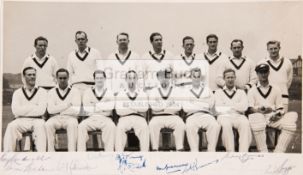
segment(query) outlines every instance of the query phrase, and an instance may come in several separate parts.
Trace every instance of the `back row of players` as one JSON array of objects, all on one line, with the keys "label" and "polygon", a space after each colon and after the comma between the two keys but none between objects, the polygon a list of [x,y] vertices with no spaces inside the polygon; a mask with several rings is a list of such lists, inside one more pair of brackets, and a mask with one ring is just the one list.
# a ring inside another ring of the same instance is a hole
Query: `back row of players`
[{"label": "back row of players", "polygon": [[[186,84],[186,77],[181,73],[186,73],[190,69],[198,66],[205,71],[208,85],[213,91],[224,86],[224,82],[222,76],[223,71],[228,68],[235,69],[237,78],[236,83],[237,88],[247,90],[258,81],[254,70],[256,63],[242,54],[244,47],[243,41],[236,39],[231,42],[230,48],[233,54],[229,57],[217,50],[218,41],[218,37],[212,33],[205,38],[209,49],[205,53],[197,54],[193,50],[195,45],[193,37],[185,36],[182,41],[184,52],[176,56],[162,47],[163,43],[162,35],[159,33],[151,33],[150,40],[153,49],[139,57],[137,53],[129,49],[129,37],[127,33],[121,33],[117,35],[117,39],[118,49],[106,59],[102,59],[99,51],[91,47],[87,46],[88,39],[86,33],[82,31],[77,31],[75,35],[75,41],[78,48],[70,53],[67,58],[67,69],[70,74],[70,83],[83,91],[89,86],[93,84],[93,80],[91,76],[96,69],[104,70],[112,81],[110,87],[116,92],[121,91],[121,84],[116,81],[124,82],[125,71],[134,70],[141,76],[145,76],[143,82],[145,88],[155,87],[157,83],[155,74],[158,70],[162,70],[167,67],[173,67],[175,72],[180,76],[175,84]],[[284,109],[288,111],[288,90],[291,84],[293,77],[293,68],[289,59],[280,56],[280,42],[276,41],[270,41],[266,44],[269,55],[267,58],[261,60],[258,64],[264,62],[270,66],[271,73],[269,77],[269,81],[277,86],[281,89]],[[34,43],[36,52],[25,60],[22,70],[26,67],[30,66],[36,68],[37,72],[37,85],[49,89],[56,86],[56,78],[55,74],[58,69],[57,63],[54,57],[46,53],[48,42],[46,38],[38,37]]]},{"label": "back row of players", "polygon": [[[178,78],[172,77],[172,83],[174,86],[191,87],[191,78],[192,72],[190,70],[199,68],[203,84],[201,84],[195,91],[194,83],[191,92],[199,100],[208,84],[211,92],[221,87],[225,95],[231,102],[238,89],[248,90],[257,83],[255,68],[253,62],[242,56],[243,44],[242,40],[234,40],[231,44],[231,49],[233,52],[233,57],[228,58],[221,53],[217,51],[218,36],[214,35],[207,36],[208,51],[200,56],[193,54],[194,40],[190,37],[185,37],[183,40],[184,53],[179,56],[179,59],[174,59],[169,52],[162,49],[162,36],[158,33],[152,33],[150,40],[153,46],[153,50],[143,56],[146,67],[140,70],[140,65],[143,61],[133,52],[128,49],[129,40],[127,33],[122,33],[117,36],[118,52],[113,54],[106,60],[102,60],[98,51],[92,48],[87,47],[87,36],[85,32],[80,31],[76,33],[76,42],[78,46],[78,50],[72,52],[69,56],[67,66],[67,72],[70,76],[72,86],[78,89],[82,95],[83,105],[86,95],[83,95],[85,90],[94,83],[91,75],[96,68],[96,66],[104,71],[103,75],[111,76],[110,89],[116,94],[122,91],[121,86],[121,77],[117,76],[117,72],[123,75],[130,70],[135,70],[136,76],[140,77],[139,73],[143,74],[142,80],[143,89],[148,92],[149,96],[153,98],[159,96],[159,93],[153,93],[148,90],[153,89],[158,86],[163,87],[158,74],[169,66]],[[270,124],[270,121],[283,121],[282,123],[288,127],[281,135],[279,141],[284,144],[276,147],[278,151],[285,151],[286,147],[285,142],[289,143],[295,131],[297,114],[291,113],[283,116],[291,116],[283,120],[279,120],[287,109],[288,95],[288,87],[290,86],[292,77],[292,65],[288,59],[280,58],[279,53],[280,43],[276,41],[271,41],[266,44],[271,57],[264,62],[267,64],[257,64],[265,69],[273,69],[269,75],[271,77],[279,77],[272,81],[268,81],[275,87],[281,88],[283,95],[278,95],[273,91],[271,86],[265,84],[263,90],[260,84],[256,85],[258,92],[263,98],[262,102],[256,102],[249,111],[266,114],[267,118],[265,120],[263,115],[254,117],[255,125],[251,124],[256,139],[258,148],[261,151],[266,150],[266,144],[261,144],[265,139],[263,133],[266,124]],[[37,80],[36,85],[49,89],[55,85],[55,80],[57,68],[55,59],[46,54],[47,40],[42,37],[38,37],[35,41],[36,53],[25,61],[24,68],[29,67],[34,67],[37,72]],[[228,117],[219,117],[218,120],[223,127],[223,143],[227,150],[232,151],[234,146],[230,139],[234,135],[230,132],[231,128],[230,125],[239,129],[242,127],[249,128],[243,124],[232,124],[226,120]],[[159,117],[155,117],[153,121],[157,121],[154,130],[151,127],[153,122],[149,123],[151,129],[150,133],[153,149],[158,149],[158,141],[159,136],[157,133],[161,128],[159,124],[163,120]],[[196,135],[195,127],[190,125],[193,130],[187,132],[191,150],[197,150],[196,143]],[[217,141],[215,131],[210,132],[210,129],[208,133],[209,150],[213,151]],[[247,151],[250,141],[250,136],[246,134],[248,136],[240,137],[240,151]],[[177,149],[182,149],[182,138],[183,140],[182,130],[175,129],[176,143]],[[78,137],[78,150],[85,150],[85,143],[82,139],[87,140],[87,132],[78,132],[86,135]],[[57,85],[56,93],[63,102],[68,93],[67,88],[62,89]],[[227,88],[226,69],[228,73],[234,74],[235,85],[230,86],[232,89]],[[241,114],[248,108],[242,105],[246,103],[234,103],[235,109],[233,114],[237,113]],[[188,114],[213,114],[211,111],[204,110],[203,103],[198,105],[199,110]],[[229,104],[225,102],[217,109],[224,113],[230,113]],[[159,90],[162,99],[168,98],[171,94],[171,88],[168,92],[163,88],[163,92]],[[161,103],[155,103],[157,107],[170,109],[170,105],[175,103],[161,106]],[[31,99],[26,97],[34,97],[27,95],[26,86],[23,89],[23,94],[29,102]],[[161,109],[159,115],[171,115],[176,114],[173,112],[164,113]],[[118,142],[123,143],[125,138],[116,137],[116,146]],[[104,92],[98,92],[98,90],[93,90],[97,97],[101,97]],[[15,137],[6,134],[5,140],[17,137],[15,132]],[[274,93],[276,95],[268,102],[268,97]],[[283,129],[280,122],[274,126]],[[171,121],[176,122],[181,120],[173,117]],[[112,138],[107,135],[105,130],[103,138]],[[199,117],[195,117],[192,123],[201,124],[195,120]],[[149,76],[148,73],[155,73],[157,76]],[[69,150],[75,150],[75,147],[69,146]],[[224,125],[229,125],[228,130],[224,129]],[[66,121],[65,124],[55,128],[66,127]],[[52,141],[53,136],[48,136],[49,141]],[[141,146],[141,150],[145,150],[146,146]],[[190,94],[185,93],[187,98],[190,98]],[[153,110],[154,115],[157,115],[157,110]],[[208,107],[213,105],[204,102]],[[169,128],[173,125],[163,125]],[[190,116],[185,122],[189,123]],[[169,117],[166,116],[166,120],[170,121]],[[202,121],[203,125],[209,123]],[[121,150],[121,146],[119,147],[115,150]],[[183,92],[178,92],[179,97]],[[59,119],[64,121],[64,116]],[[208,128],[200,125],[196,128],[203,127]],[[49,145],[49,151],[53,146]],[[137,98],[129,96],[130,99]],[[14,113],[16,117],[21,116]],[[55,113],[62,113],[60,110]],[[147,143],[141,140],[140,143]],[[245,132],[250,134],[250,130]],[[74,141],[69,141],[70,145]],[[159,79],[160,85],[157,83]],[[85,111],[89,113],[87,109]]]}]

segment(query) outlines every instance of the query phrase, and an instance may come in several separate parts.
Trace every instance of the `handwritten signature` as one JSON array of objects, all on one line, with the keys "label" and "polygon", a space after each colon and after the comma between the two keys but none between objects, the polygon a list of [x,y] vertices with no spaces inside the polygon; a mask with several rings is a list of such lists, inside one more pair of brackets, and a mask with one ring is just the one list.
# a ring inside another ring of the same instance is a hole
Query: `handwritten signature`
[{"label": "handwritten signature", "polygon": [[168,164],[168,163],[163,166],[156,166],[156,170],[164,172],[163,171],[167,174],[177,172],[181,172],[183,174],[192,171],[197,171],[202,168],[209,166],[213,164],[215,164],[219,163],[219,159],[216,159],[212,161],[204,163],[200,163],[196,158],[193,162],[189,162],[178,164]]},{"label": "handwritten signature", "polygon": [[123,153],[116,155],[116,160],[118,164],[118,171],[119,169],[122,173],[123,172],[127,170],[129,170],[131,171],[135,169],[139,169],[146,168],[146,160],[143,155],[138,155],[131,153],[127,154]]},{"label": "handwritten signature", "polygon": [[289,174],[290,171],[295,168],[295,166],[287,165],[288,161],[288,159],[284,160],[280,165],[269,165],[265,172],[266,174],[270,174],[285,175]]},{"label": "handwritten signature", "polygon": [[[28,174],[33,173],[37,173],[41,174],[44,172],[58,172],[71,175],[75,173],[84,172],[92,172],[98,169],[101,161],[106,161],[106,163],[111,164],[115,161],[117,170],[123,175],[127,170],[132,173],[147,169],[148,162],[144,155],[145,154],[131,153],[103,154],[105,153],[91,154],[85,158],[81,157],[77,157],[66,159],[49,155],[51,154],[41,154],[35,153],[31,154],[13,153],[0,153],[0,171],[2,170],[16,172],[24,172]],[[193,157],[191,160],[178,162],[174,161],[170,161],[158,164],[154,167],[156,171],[162,174],[171,174],[176,173],[183,174],[196,172],[206,167],[210,167],[214,168],[216,164],[222,163],[218,166],[223,166],[224,163],[238,163],[244,165],[250,165],[249,162],[255,162],[265,157],[265,155],[258,153],[227,153],[220,157],[214,158],[206,161],[197,157]],[[288,175],[292,170],[296,168],[288,159],[285,159],[280,162],[276,163],[277,161],[265,165],[264,168],[265,174],[274,175]]]},{"label": "handwritten signature", "polygon": [[186,162],[177,164],[173,164],[167,163],[165,165],[159,166],[161,165],[156,166],[156,170],[159,171],[164,172],[167,174],[178,172],[183,174],[188,172],[191,171],[197,171],[202,168],[215,164],[221,163],[228,160],[229,159],[236,159],[240,161],[241,163],[245,163],[249,161],[249,160],[253,160],[259,158],[263,158],[264,156],[263,154],[257,153],[259,154],[255,154],[241,153],[243,154],[235,153],[226,153],[221,159],[217,159],[204,163],[198,162],[197,158],[195,159],[191,162]]},{"label": "handwritten signature", "polygon": [[[69,174],[73,174],[73,172],[80,171],[87,171],[92,170],[97,168],[97,166],[95,166],[91,165],[88,161],[84,160],[67,160],[63,159],[58,161],[52,158],[54,158],[54,157],[38,154],[40,155],[26,155],[18,153],[3,153],[0,157],[0,161],[2,168],[8,171],[12,170],[13,171],[28,173],[37,172],[61,172],[63,171],[68,173]],[[51,162],[53,166],[49,166]],[[57,161],[57,164],[52,163]]]},{"label": "handwritten signature", "polygon": [[86,171],[86,172],[89,171],[97,169],[99,167],[95,164],[92,164],[91,162],[84,160],[72,160],[70,161],[66,161],[58,162],[56,169],[58,171],[62,171],[66,172],[70,174],[73,174],[73,172]]},{"label": "handwritten signature", "polygon": [[15,154],[3,153],[0,157],[0,161],[3,162],[4,162],[4,168],[11,167],[17,165],[21,165],[25,162],[29,162],[31,163],[37,161],[43,162],[51,159],[51,157],[49,156],[41,155],[35,156],[21,155]]},{"label": "handwritten signature", "polygon": [[229,153],[229,152],[225,154],[221,160],[222,161],[228,159],[238,159],[241,163],[245,163],[249,161],[250,160],[254,160],[256,158],[263,158],[264,156],[263,154],[257,153],[259,154],[255,154],[249,153],[251,154],[245,153],[240,154],[238,153],[239,154],[233,153]]}]

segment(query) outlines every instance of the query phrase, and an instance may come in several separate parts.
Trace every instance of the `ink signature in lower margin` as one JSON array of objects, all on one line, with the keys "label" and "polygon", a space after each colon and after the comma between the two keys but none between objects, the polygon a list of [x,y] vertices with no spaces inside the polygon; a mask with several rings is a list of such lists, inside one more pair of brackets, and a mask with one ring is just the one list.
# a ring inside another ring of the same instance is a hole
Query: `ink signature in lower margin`
[{"label": "ink signature in lower margin", "polygon": [[254,160],[256,158],[263,158],[264,156],[264,155],[259,153],[257,154],[253,154],[249,153],[251,154],[245,153],[231,153],[229,152],[225,154],[225,156],[220,160],[223,161],[225,159],[238,159],[241,163],[245,163],[249,161],[250,160]]},{"label": "ink signature in lower margin", "polygon": [[0,170],[3,169],[7,171],[11,170],[16,172],[20,172],[37,174],[37,173],[41,174],[44,172],[66,172],[66,174],[72,175],[74,171],[75,172],[80,171],[90,171],[95,169],[98,167],[95,165],[91,165],[91,163],[87,161],[83,160],[64,160],[66,159],[59,160],[57,165],[56,167],[54,163],[53,165],[55,166],[51,166],[48,164],[55,160],[50,156],[44,155],[26,155],[19,153],[4,153],[0,154]]},{"label": "ink signature in lower margin", "polygon": [[15,167],[30,163],[39,162],[45,162],[51,159],[51,157],[49,156],[42,155],[32,156],[20,154],[14,153],[2,153],[0,157],[0,162],[2,162],[4,163],[3,166],[5,169],[12,169]]},{"label": "ink signature in lower margin", "polygon": [[283,175],[285,175],[289,174],[290,171],[295,168],[295,166],[287,165],[288,161],[288,159],[284,160],[280,165],[269,165],[265,172],[267,174]]},{"label": "ink signature in lower margin", "polygon": [[219,159],[214,160],[206,163],[202,163],[202,164],[197,161],[197,159],[196,158],[193,162],[189,162],[180,164],[165,164],[162,168],[161,166],[157,166],[156,169],[158,171],[163,171],[167,174],[171,173],[180,172],[183,174],[192,171],[197,171],[202,168],[209,166],[213,164],[215,164],[219,163]]},{"label": "ink signature in lower margin", "polygon": [[122,153],[121,154],[117,154],[115,161],[116,160],[118,164],[118,170],[120,170],[122,172],[128,170],[133,171],[131,170],[138,169],[146,168],[146,160],[143,155],[136,155],[132,153],[128,154]]}]

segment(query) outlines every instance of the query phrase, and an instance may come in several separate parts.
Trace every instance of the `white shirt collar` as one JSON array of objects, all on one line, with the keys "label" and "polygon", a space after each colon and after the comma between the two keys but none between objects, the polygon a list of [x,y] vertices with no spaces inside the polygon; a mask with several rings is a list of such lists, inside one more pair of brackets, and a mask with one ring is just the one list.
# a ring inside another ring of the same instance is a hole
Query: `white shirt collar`
[{"label": "white shirt collar", "polygon": [[125,93],[132,94],[130,95],[138,94],[138,89],[136,88],[134,92],[132,92],[127,88],[126,87]]},{"label": "white shirt collar", "polygon": [[95,94],[96,92],[97,96],[101,96],[103,92],[104,92],[106,88],[104,86],[100,92],[97,88],[94,87],[95,91]]},{"label": "white shirt collar", "polygon": [[38,86],[35,85],[33,89],[30,91],[24,84],[23,88],[28,92],[33,93],[35,89],[38,89]]},{"label": "white shirt collar", "polygon": [[257,87],[268,88],[270,84],[268,84],[268,85],[264,87],[265,86],[261,86],[260,82],[257,82],[257,86],[256,84]]},{"label": "white shirt collar", "polygon": [[153,55],[164,55],[166,51],[164,50],[166,49],[162,49],[160,53],[156,53],[154,50],[150,51]]},{"label": "white shirt collar", "polygon": [[129,48],[125,54],[121,54],[118,49],[116,52],[116,54],[117,54],[121,56],[127,56],[131,50]]},{"label": "white shirt collar", "polygon": [[[89,53],[89,47],[87,46],[84,50],[84,52]],[[81,53],[79,50],[79,47],[78,49],[77,47],[76,52]]]},{"label": "white shirt collar", "polygon": [[201,82],[199,88],[198,89],[195,89],[192,85],[191,89],[196,91],[197,90],[199,91],[203,88],[205,88],[205,86],[204,82]]},{"label": "white shirt collar", "polygon": [[160,90],[169,91],[173,86],[172,85],[172,81],[169,86],[167,86],[169,87],[165,89],[163,88],[162,87],[160,83],[159,84],[158,88],[162,89]]},{"label": "white shirt collar", "polygon": [[181,56],[187,58],[195,57],[197,55],[193,52],[190,56],[186,56],[186,54],[185,53],[181,53]]},{"label": "white shirt collar", "polygon": [[269,61],[267,60],[274,62],[279,62],[284,58],[281,56],[275,61],[274,61],[269,57],[266,58],[266,61]]},{"label": "white shirt collar", "polygon": [[32,56],[32,58],[35,58],[39,60],[45,60],[47,56],[48,57],[50,55],[46,53],[42,58],[39,58],[36,54],[35,52]]},{"label": "white shirt collar", "polygon": [[233,90],[229,90],[226,85],[223,87],[223,90],[232,91],[236,91],[237,90],[235,86],[231,89]]},{"label": "white shirt collar", "polygon": [[60,85],[56,85],[56,89],[57,87],[61,93],[66,93],[69,88],[71,88],[69,84],[63,91],[59,86]]},{"label": "white shirt collar", "polygon": [[230,59],[241,60],[245,59],[244,60],[246,59],[246,56],[242,56],[239,58],[237,58],[233,56],[231,56]]},{"label": "white shirt collar", "polygon": [[215,56],[219,56],[220,52],[218,49],[215,53],[211,54],[208,52],[208,50],[204,53],[208,56],[212,56],[210,57]]}]

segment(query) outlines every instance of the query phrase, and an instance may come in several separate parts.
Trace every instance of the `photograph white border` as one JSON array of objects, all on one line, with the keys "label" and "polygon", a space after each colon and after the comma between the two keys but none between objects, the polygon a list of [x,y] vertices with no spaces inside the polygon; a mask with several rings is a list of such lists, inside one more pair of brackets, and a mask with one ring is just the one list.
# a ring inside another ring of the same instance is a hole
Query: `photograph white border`
[{"label": "photograph white border", "polygon": [[[0,152],[0,173],[5,175],[16,174],[41,174],[42,171],[44,175],[53,174],[59,175],[68,174],[83,174],[84,172],[89,175],[96,174],[242,174],[273,174],[294,175],[303,173],[303,167],[301,166],[303,159],[302,153],[294,154],[248,153],[208,153],[204,152],[196,153],[159,152],[137,153],[108,153],[104,152],[74,153],[4,153]],[[1,65],[0,69],[1,75],[3,75],[3,2],[1,2],[1,18],[0,22],[1,26],[1,46],[0,51],[1,57],[0,61]],[[166,171],[158,171],[156,167],[162,168],[166,166],[175,166],[176,172],[174,173]],[[180,2],[201,2],[201,0],[195,1],[166,1],[156,0],[150,1],[144,0],[144,2],[169,2],[173,3]],[[110,0],[101,2],[139,2],[137,1]],[[63,1],[75,3],[84,1],[81,0],[75,0],[71,1]],[[216,3],[225,2],[232,2],[227,0],[215,1]],[[142,160],[146,160],[146,166],[142,166]],[[2,77],[0,79],[1,91],[2,93]],[[101,1],[93,1],[89,0],[84,2],[99,2]],[[246,0],[246,2],[255,2],[257,1]],[[202,1],[205,2],[215,2],[213,1]],[[242,1],[231,1],[234,2],[244,2]],[[124,160],[123,164],[119,160]],[[2,111],[2,106],[1,104],[0,111]],[[1,118],[1,127],[2,125],[2,116]],[[58,162],[62,164],[61,168]],[[0,101],[2,103],[2,97]],[[0,130],[1,135],[2,130]],[[217,163],[212,163],[217,161]],[[1,138],[0,145],[2,140]]]}]

